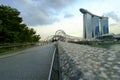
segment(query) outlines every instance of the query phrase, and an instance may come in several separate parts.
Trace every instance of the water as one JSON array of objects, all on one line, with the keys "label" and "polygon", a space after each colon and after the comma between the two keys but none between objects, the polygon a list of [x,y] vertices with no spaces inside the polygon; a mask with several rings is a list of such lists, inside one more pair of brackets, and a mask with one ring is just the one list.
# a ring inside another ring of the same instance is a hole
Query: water
[{"label": "water", "polygon": [[120,51],[120,44],[102,44],[100,45],[94,45],[94,47],[100,47],[108,49],[117,50],[115,51]]},{"label": "water", "polygon": [[108,45],[108,48],[111,49],[120,51],[120,44],[115,44],[111,45]]}]

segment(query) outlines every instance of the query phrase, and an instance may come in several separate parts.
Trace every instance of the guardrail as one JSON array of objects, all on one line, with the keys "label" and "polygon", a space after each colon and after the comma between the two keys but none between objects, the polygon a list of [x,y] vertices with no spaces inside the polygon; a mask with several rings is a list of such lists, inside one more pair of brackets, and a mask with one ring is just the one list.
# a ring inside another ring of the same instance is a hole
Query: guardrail
[{"label": "guardrail", "polygon": [[55,48],[53,53],[52,60],[49,73],[48,80],[51,80],[51,78],[53,67],[54,60],[55,58],[56,48]]},{"label": "guardrail", "polygon": [[9,51],[13,51],[17,49],[20,49],[29,47],[39,45],[38,43],[22,43],[24,44],[20,43],[8,43],[4,44],[0,44],[0,53],[6,52]]},{"label": "guardrail", "polygon": [[6,52],[9,51],[13,51],[17,49],[21,49],[30,47],[35,46],[43,46],[48,44],[50,43],[42,42],[37,42],[35,43],[6,43],[0,44],[0,53]]},{"label": "guardrail", "polygon": [[8,48],[13,47],[26,46],[31,45],[35,45],[37,43],[28,43],[24,44],[26,43],[20,44],[21,43],[12,44],[8,43],[10,44],[6,44],[0,45],[0,48]]}]

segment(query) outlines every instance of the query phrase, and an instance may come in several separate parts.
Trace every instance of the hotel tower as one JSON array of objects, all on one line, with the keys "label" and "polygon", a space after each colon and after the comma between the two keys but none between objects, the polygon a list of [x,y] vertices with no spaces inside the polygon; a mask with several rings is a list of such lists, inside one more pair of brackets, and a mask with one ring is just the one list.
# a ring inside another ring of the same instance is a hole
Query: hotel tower
[{"label": "hotel tower", "polygon": [[83,14],[83,35],[84,39],[90,39],[98,37],[102,35],[107,34],[109,33],[108,24],[108,17],[98,16],[93,14],[86,10],[82,8],[81,7],[80,12],[84,13]]}]

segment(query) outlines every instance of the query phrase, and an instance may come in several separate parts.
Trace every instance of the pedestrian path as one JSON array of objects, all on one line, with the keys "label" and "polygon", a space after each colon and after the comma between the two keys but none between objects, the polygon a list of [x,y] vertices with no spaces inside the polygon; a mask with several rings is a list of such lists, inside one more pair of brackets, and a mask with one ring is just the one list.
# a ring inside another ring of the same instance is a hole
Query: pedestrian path
[{"label": "pedestrian path", "polygon": [[53,44],[48,44],[50,45],[42,46],[42,47],[40,46],[32,48],[25,50],[20,53],[15,55],[2,58],[0,58],[0,80],[47,80],[49,75],[50,68],[53,54],[55,48]]}]

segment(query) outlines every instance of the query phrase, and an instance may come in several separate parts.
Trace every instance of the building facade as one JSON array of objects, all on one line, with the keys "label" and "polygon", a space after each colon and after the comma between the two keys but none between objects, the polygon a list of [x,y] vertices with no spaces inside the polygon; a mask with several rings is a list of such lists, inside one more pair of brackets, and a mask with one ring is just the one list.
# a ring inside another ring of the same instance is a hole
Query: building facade
[{"label": "building facade", "polygon": [[98,37],[102,35],[107,34],[109,33],[108,24],[108,17],[102,17],[95,15],[84,9],[80,9],[80,10],[83,14],[83,35],[84,39],[89,39]]},{"label": "building facade", "polygon": [[102,34],[108,34],[109,33],[108,24],[108,18],[104,17],[103,17],[100,22],[101,22],[102,32],[101,30]]}]

